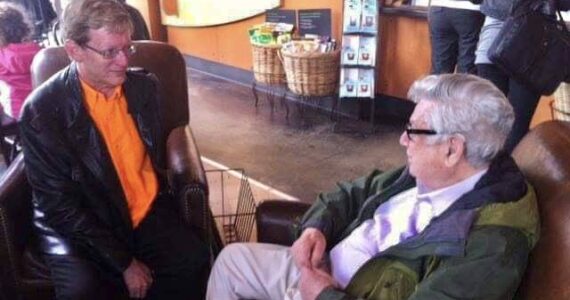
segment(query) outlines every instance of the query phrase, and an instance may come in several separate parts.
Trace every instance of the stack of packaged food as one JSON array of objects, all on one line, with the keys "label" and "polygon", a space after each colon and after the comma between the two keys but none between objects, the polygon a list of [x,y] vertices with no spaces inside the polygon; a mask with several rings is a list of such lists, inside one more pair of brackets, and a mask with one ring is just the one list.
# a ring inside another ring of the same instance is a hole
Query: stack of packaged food
[{"label": "stack of packaged food", "polygon": [[312,37],[310,36],[305,37],[305,38],[297,40],[292,40],[282,45],[282,52],[290,54],[311,53],[326,53],[333,52],[336,48],[336,40],[329,37],[322,37],[316,36]]},{"label": "stack of packaged food", "polygon": [[294,26],[292,24],[282,23],[264,22],[266,23],[259,24],[252,27],[249,31],[250,42],[255,45],[261,46],[270,45],[278,45],[286,43],[290,41],[293,29]]}]

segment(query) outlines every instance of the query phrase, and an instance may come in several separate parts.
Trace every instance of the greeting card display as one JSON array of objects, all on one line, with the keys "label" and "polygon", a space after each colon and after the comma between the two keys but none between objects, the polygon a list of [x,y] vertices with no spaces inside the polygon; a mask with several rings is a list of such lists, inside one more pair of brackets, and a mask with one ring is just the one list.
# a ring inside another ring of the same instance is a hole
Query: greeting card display
[{"label": "greeting card display", "polygon": [[377,0],[344,0],[343,31],[341,62],[341,83],[339,93],[340,98],[375,98],[375,73],[374,68],[376,64],[378,18],[378,9]]}]

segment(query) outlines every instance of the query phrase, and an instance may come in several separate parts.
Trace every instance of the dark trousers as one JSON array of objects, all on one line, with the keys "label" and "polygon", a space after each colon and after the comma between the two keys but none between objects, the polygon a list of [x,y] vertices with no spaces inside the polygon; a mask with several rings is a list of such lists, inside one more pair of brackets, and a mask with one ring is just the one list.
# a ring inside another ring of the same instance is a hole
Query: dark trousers
[{"label": "dark trousers", "polygon": [[[134,231],[135,243],[134,257],[148,266],[153,271],[153,283],[147,294],[147,299],[203,299],[209,271],[209,257],[206,245],[182,221],[176,211],[166,204],[166,199],[156,199],[154,205],[145,218]],[[128,293],[121,274],[114,274],[89,258],[66,255],[45,255],[46,261],[51,271],[58,299],[128,299]]]},{"label": "dark trousers", "polygon": [[457,72],[476,74],[476,69],[474,64],[475,56],[475,51],[479,37],[480,30],[484,21],[484,15],[478,11],[441,7],[430,7],[429,14],[429,26],[432,51],[432,74],[454,73],[457,64]]},{"label": "dark trousers", "polygon": [[514,124],[505,144],[505,150],[510,153],[520,141],[528,131],[531,121],[540,98],[540,94],[534,92],[524,86],[524,85],[513,79],[496,66],[492,64],[477,64],[478,76],[489,80],[495,84],[507,97],[514,110],[515,118]]}]

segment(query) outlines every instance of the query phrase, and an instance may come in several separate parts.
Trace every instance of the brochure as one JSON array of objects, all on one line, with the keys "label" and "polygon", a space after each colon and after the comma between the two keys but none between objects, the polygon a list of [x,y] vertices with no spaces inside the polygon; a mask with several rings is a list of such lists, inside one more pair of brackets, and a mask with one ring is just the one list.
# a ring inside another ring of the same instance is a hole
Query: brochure
[{"label": "brochure", "polygon": [[349,68],[347,69],[341,69],[341,78],[339,96],[342,98],[353,97],[357,97],[357,87],[359,76],[359,70],[355,68]]},{"label": "brochure", "polygon": [[362,9],[361,27],[360,28],[361,32],[374,33],[377,31],[377,5],[376,0],[363,0]]},{"label": "brochure", "polygon": [[344,20],[343,29],[345,33],[358,32],[360,29],[361,14],[362,10],[361,5],[362,5],[361,0],[345,0],[344,5],[345,3],[344,10]]},{"label": "brochure", "polygon": [[360,37],[356,36],[349,35],[343,37],[343,43],[341,63],[343,65],[356,65],[358,62],[358,53],[359,49]]},{"label": "brochure", "polygon": [[357,97],[362,98],[373,98],[375,93],[374,88],[374,69],[358,69],[359,73],[357,93]]},{"label": "brochure", "polygon": [[367,66],[375,66],[376,46],[376,37],[368,37],[362,36],[364,37],[360,37],[360,43],[358,54],[358,65]]}]

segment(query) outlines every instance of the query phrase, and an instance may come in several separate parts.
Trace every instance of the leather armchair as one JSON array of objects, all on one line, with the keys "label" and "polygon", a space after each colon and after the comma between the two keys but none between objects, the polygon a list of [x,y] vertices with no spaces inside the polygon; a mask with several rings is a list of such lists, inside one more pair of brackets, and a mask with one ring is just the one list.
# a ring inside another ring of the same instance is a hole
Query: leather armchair
[{"label": "leather armchair", "polygon": [[[130,61],[131,66],[142,67],[156,74],[162,86],[161,112],[164,116],[163,127],[168,135],[166,149],[171,184],[178,196],[180,211],[183,217],[211,246],[212,261],[221,248],[222,243],[214,223],[208,203],[208,185],[198,149],[189,126],[189,117],[186,68],[184,59],[177,49],[164,43],[147,41],[135,43],[137,51]],[[31,189],[26,178],[23,157],[19,155],[0,179],[0,285],[7,299],[54,299],[53,289],[49,276],[49,271],[42,261],[35,244],[32,224]],[[36,57],[32,65],[32,81],[34,86],[38,86],[70,62],[62,46],[43,49]]]},{"label": "leather armchair", "polygon": [[[533,185],[536,190],[541,221],[541,236],[531,254],[526,272],[517,293],[517,299],[570,299],[570,221],[570,122],[556,121],[551,121],[542,124],[531,130],[514,150],[513,156],[529,182]],[[280,200],[271,200],[261,203],[258,207],[256,213],[257,229],[259,242],[275,243],[285,245],[290,245],[294,242],[293,229],[294,224],[311,205],[305,203]]]},{"label": "leather armchair", "polygon": [[518,292],[518,299],[570,299],[570,229],[570,122],[552,121],[540,125],[529,133],[514,150],[513,155],[524,174],[536,190],[541,221],[541,229],[540,238],[530,257],[526,272]]}]

